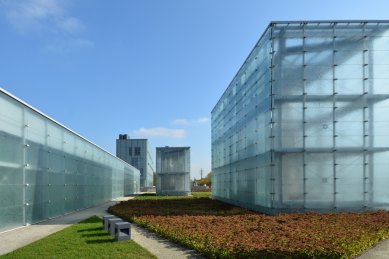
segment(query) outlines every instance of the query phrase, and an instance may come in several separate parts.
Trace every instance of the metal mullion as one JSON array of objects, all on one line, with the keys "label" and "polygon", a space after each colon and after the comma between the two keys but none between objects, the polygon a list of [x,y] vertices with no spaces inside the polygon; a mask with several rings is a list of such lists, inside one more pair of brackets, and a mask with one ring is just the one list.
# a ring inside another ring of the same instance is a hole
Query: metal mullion
[{"label": "metal mullion", "polygon": [[[50,167],[49,169],[50,161],[49,163],[50,155],[52,155],[48,152],[50,152],[49,146],[50,142],[49,139],[50,135],[49,130],[49,122],[47,121],[45,121],[45,144],[46,152],[45,150],[46,156],[44,169],[41,170],[47,172],[46,176],[47,178],[47,186],[44,188],[47,188],[47,195],[49,195],[49,189],[51,185],[51,182],[49,181],[50,177],[49,178],[50,172]],[[44,206],[44,211],[45,215],[49,215],[50,208],[49,208],[51,201],[50,202],[51,198],[52,197],[48,196]]]},{"label": "metal mullion", "polygon": [[306,67],[305,60],[305,31],[305,22],[303,25],[303,40],[302,44],[303,46],[302,48],[303,52],[302,54],[303,62],[303,109],[302,113],[303,119],[302,117],[303,137],[303,208],[306,209],[306,197],[307,193],[306,182],[307,181],[306,174],[306,151],[305,153],[306,145],[306,127],[305,129],[306,123],[306,90],[305,65]]},{"label": "metal mullion", "polygon": [[337,182],[336,167],[336,116],[336,96],[335,98],[336,88],[335,83],[337,79],[336,80],[335,65],[336,67],[335,60],[335,55],[336,51],[335,46],[335,28],[337,23],[335,21],[333,24],[333,44],[332,61],[333,67],[332,65],[333,81],[333,95],[332,99],[333,105],[333,111],[332,115],[333,119],[333,208],[336,209],[337,201],[337,185],[336,180]]},{"label": "metal mullion", "polygon": [[[369,187],[369,202],[370,206],[375,206],[372,204],[374,201],[374,153],[371,153],[369,159],[369,169],[368,173],[369,173],[368,179]],[[369,142],[371,147],[375,147],[373,146],[372,146],[374,142],[374,134],[372,134],[374,125],[374,104],[373,105],[372,103],[368,109],[368,116],[367,121],[368,119],[369,138]],[[373,64],[373,58],[372,53],[371,51],[367,51],[368,57],[368,66],[369,78],[374,78],[373,71],[373,66],[370,64]],[[368,84],[369,88],[368,90],[373,93],[373,91],[371,83]],[[372,40],[369,40],[367,49],[369,49]],[[366,84],[369,82],[367,81],[364,83]]]},{"label": "metal mullion", "polygon": [[[367,199],[368,190],[367,189],[367,181],[368,179],[366,175],[367,174],[366,170],[368,165],[367,160],[367,155],[366,148],[367,150],[366,142],[367,132],[366,123],[368,123],[366,119],[366,111],[365,107],[363,109],[363,137],[362,135],[363,141],[363,150],[364,148],[363,155],[363,207],[367,207],[368,202]],[[367,82],[366,82],[365,78],[367,78],[366,67],[369,64],[366,64],[366,52],[364,48],[363,53],[363,65],[362,63],[363,69],[363,94],[364,94],[368,93],[368,89],[366,87]],[[366,23],[364,23],[363,26],[363,33],[365,48],[366,48],[367,35],[366,37],[365,32]],[[364,106],[366,107],[367,103],[366,97],[364,100]]]},{"label": "metal mullion", "polygon": [[270,92],[271,104],[270,111],[271,115],[270,120],[270,142],[271,150],[270,148],[271,156],[270,166],[271,176],[271,190],[270,194],[271,198],[271,209],[274,209],[275,187],[275,179],[274,164],[275,160],[274,155],[274,146],[273,125],[274,124],[273,117],[274,98],[273,93],[273,69],[274,47],[274,42],[273,35],[274,29],[273,25],[271,25],[270,38],[271,43],[270,60]]},{"label": "metal mullion", "polygon": [[[62,131],[61,150],[62,150],[61,154],[62,162],[63,160],[61,173],[63,174],[64,183],[63,192],[64,195],[61,210],[62,208],[61,214],[64,214],[66,211],[65,207],[66,208],[68,201],[68,197],[66,180],[67,170],[67,161],[65,149],[66,140],[66,135],[64,131]],[[94,158],[94,152],[92,152],[92,162]],[[95,194],[93,191],[93,195]]]},{"label": "metal mullion", "polygon": [[23,147],[23,151],[22,178],[23,183],[22,194],[22,223],[23,225],[27,225],[27,217],[26,212],[27,208],[26,197],[27,193],[26,190],[27,186],[26,179],[26,168],[28,165],[26,159],[27,161],[27,148],[28,144],[26,138],[27,134],[27,130],[28,124],[26,120],[26,110],[24,107],[22,110],[22,126],[23,128],[22,133]]}]

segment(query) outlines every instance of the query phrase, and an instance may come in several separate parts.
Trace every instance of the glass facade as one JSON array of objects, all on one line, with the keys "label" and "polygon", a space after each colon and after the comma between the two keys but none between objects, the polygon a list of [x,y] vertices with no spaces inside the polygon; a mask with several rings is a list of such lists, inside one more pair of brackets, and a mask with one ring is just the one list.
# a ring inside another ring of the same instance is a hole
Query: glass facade
[{"label": "glass facade", "polygon": [[156,147],[157,167],[156,165],[157,172],[156,195],[190,195],[190,147]]},{"label": "glass facade", "polygon": [[97,205],[128,194],[133,194],[139,191],[140,174],[138,170],[88,141],[55,121],[19,100],[0,88],[0,231],[41,221],[76,210]]},{"label": "glass facade", "polygon": [[213,196],[221,200],[259,211],[270,213],[311,210],[320,211],[374,209],[387,207],[389,200],[389,130],[389,42],[389,21],[325,21],[319,22],[272,22],[268,27],[212,111],[212,152]]}]

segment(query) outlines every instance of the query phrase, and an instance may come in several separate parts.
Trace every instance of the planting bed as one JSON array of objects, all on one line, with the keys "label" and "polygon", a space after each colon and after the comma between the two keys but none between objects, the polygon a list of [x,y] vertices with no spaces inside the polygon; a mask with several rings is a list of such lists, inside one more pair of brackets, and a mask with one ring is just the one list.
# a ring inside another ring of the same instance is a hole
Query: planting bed
[{"label": "planting bed", "polygon": [[294,258],[347,258],[356,256],[379,241],[389,236],[389,212],[384,211],[356,213],[333,213],[329,214],[305,213],[282,214],[275,216],[271,216],[257,213],[207,198],[200,198],[196,199],[142,200],[132,200],[118,204],[110,208],[110,212],[132,221],[170,239],[194,249],[210,257],[256,258],[260,257],[273,258],[287,257]]},{"label": "planting bed", "polygon": [[211,196],[211,192],[192,192],[190,196],[156,196],[156,194],[154,193],[146,193],[139,195],[135,196],[135,200],[159,200],[164,199],[162,200],[171,199],[182,199],[201,198],[210,198]]}]

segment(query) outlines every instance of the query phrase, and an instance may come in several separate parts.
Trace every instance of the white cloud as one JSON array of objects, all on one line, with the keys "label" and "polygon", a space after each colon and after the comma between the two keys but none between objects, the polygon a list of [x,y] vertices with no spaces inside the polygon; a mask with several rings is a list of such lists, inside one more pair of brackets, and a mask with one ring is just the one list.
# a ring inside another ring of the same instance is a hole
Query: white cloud
[{"label": "white cloud", "polygon": [[58,0],[20,0],[18,1],[3,1],[4,3],[12,8],[9,13],[12,17],[16,17],[28,19],[35,19],[44,18],[50,15],[57,15],[63,13],[63,8]]},{"label": "white cloud", "polygon": [[193,125],[204,124],[209,122],[209,118],[207,117],[200,117],[202,118],[192,119],[186,119],[182,118],[176,119],[172,122],[174,125],[180,125],[184,126]]},{"label": "white cloud", "polygon": [[80,48],[87,48],[92,47],[94,46],[94,42],[87,39],[79,38],[74,39],[70,38],[72,39],[65,39],[53,41],[52,43],[48,44],[43,47],[43,50],[49,52],[63,54],[63,53],[67,53],[75,49]]},{"label": "white cloud", "polygon": [[53,26],[54,24],[56,27],[58,22],[65,18],[64,15],[65,11],[64,8],[59,1],[55,0],[23,0],[19,1],[3,1],[5,5],[6,16],[10,24],[16,29],[21,32],[25,32],[29,30],[36,29],[43,29],[49,25]]},{"label": "white cloud", "polygon": [[198,119],[197,120],[196,122],[200,124],[204,123],[208,123],[209,122],[209,118],[207,117],[202,117]]},{"label": "white cloud", "polygon": [[175,129],[158,127],[156,128],[140,128],[134,131],[133,132],[134,135],[138,137],[145,137],[143,138],[152,137],[158,137],[177,138],[185,138],[186,136],[186,131],[183,129]]},{"label": "white cloud", "polygon": [[186,119],[175,119],[173,122],[173,124],[178,125],[189,125],[190,123],[190,121]]},{"label": "white cloud", "polygon": [[69,33],[77,33],[82,32],[85,28],[85,26],[81,20],[77,18],[73,17],[69,17],[58,22],[59,27],[63,29],[65,31]]},{"label": "white cloud", "polygon": [[[2,4],[2,10],[11,26],[15,28],[15,30],[25,36],[33,35],[35,38],[43,40],[43,49],[55,52],[62,52],[77,48],[84,48],[94,46],[93,42],[82,35],[86,28],[86,27],[82,20],[76,17],[69,15],[66,4],[67,2],[63,0],[20,0],[16,1],[6,0],[0,0]],[[35,37],[39,34],[39,38]]]}]

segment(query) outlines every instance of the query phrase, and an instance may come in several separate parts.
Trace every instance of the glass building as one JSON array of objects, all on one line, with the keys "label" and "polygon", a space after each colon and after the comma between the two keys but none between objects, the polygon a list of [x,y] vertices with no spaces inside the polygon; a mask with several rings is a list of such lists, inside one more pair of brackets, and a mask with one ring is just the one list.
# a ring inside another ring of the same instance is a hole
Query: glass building
[{"label": "glass building", "polygon": [[234,204],[267,213],[313,210],[321,211],[354,210],[386,208],[389,201],[389,21],[304,21],[300,22],[271,22],[250,54],[212,111],[212,151],[213,197]]},{"label": "glass building", "polygon": [[130,164],[136,168],[140,170],[140,186],[143,191],[148,191],[149,187],[153,187],[153,183],[154,163],[152,158],[151,149],[148,142],[148,139],[130,139],[127,134],[120,134],[118,139],[116,141],[116,156],[120,158]]},{"label": "glass building", "polygon": [[139,192],[140,175],[137,169],[114,156],[20,100],[0,88],[0,231],[38,222],[73,211],[97,205],[125,195]]},{"label": "glass building", "polygon": [[156,158],[157,164],[156,166],[157,172],[156,195],[190,195],[190,147],[156,147]]}]

